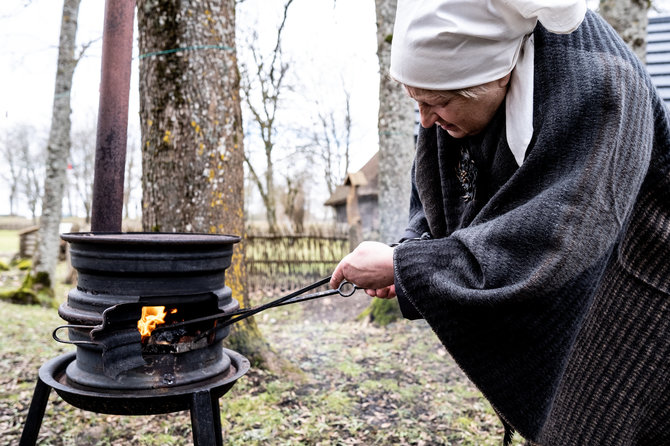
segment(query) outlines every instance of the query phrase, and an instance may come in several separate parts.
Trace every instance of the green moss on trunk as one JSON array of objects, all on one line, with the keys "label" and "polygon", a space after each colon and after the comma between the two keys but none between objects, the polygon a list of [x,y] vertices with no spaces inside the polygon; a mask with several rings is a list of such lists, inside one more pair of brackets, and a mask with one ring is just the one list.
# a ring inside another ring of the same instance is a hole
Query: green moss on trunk
[{"label": "green moss on trunk", "polygon": [[266,363],[266,358],[260,353],[271,348],[259,333],[255,324],[250,324],[245,322],[232,327],[231,335],[225,341],[226,347],[236,351],[246,357],[254,367],[265,367]]},{"label": "green moss on trunk", "polygon": [[370,321],[380,326],[385,326],[397,320],[402,316],[396,299],[383,299],[375,298],[371,303],[361,314],[358,319],[368,317]]},{"label": "green moss on trunk", "polygon": [[28,271],[21,285],[18,289],[11,289],[0,292],[0,300],[4,300],[13,303],[27,305],[39,305],[47,307],[57,307],[57,303],[55,299],[55,293],[51,285],[51,281],[48,273],[40,272],[34,275]]}]

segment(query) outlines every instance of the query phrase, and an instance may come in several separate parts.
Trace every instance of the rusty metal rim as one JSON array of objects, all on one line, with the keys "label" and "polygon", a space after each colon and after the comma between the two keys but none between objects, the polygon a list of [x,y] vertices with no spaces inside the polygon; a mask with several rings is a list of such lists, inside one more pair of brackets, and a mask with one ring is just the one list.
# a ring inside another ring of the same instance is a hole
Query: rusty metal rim
[{"label": "rusty metal rim", "polygon": [[188,409],[191,402],[191,396],[196,393],[205,391],[210,392],[217,398],[226,393],[240,377],[246,374],[250,367],[249,361],[242,355],[234,351],[224,348],[224,353],[231,359],[231,366],[228,372],[201,382],[176,387],[126,391],[101,389],[95,389],[69,383],[65,373],[66,368],[76,357],[75,352],[67,353],[52,359],[43,365],[39,371],[39,377],[47,385],[54,389],[63,400],[80,409],[101,413],[120,415],[144,415],[166,413]]},{"label": "rusty metal rim", "polygon": [[140,245],[191,245],[214,244],[212,245],[237,243],[242,239],[239,236],[227,234],[185,233],[136,232],[83,232],[81,233],[67,233],[61,234],[61,238],[66,241],[72,243],[121,244],[131,245],[135,244]]}]

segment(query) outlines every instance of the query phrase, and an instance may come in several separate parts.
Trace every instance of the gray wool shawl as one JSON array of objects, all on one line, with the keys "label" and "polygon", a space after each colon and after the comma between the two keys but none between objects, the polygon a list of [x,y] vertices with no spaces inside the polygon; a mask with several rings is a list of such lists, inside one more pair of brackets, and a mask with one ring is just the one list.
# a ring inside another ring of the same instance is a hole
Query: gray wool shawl
[{"label": "gray wool shawl", "polygon": [[429,240],[410,240],[394,248],[395,286],[402,307],[408,304],[425,319],[470,379],[478,386],[506,425],[533,442],[545,445],[670,445],[670,126],[667,112],[643,67],[612,29],[597,15],[589,11],[579,30],[567,36],[548,33],[539,24],[535,32],[534,134],[522,165],[518,168],[506,143],[504,106],[481,135],[456,140],[437,127],[420,130],[413,173],[408,235],[429,234]]}]

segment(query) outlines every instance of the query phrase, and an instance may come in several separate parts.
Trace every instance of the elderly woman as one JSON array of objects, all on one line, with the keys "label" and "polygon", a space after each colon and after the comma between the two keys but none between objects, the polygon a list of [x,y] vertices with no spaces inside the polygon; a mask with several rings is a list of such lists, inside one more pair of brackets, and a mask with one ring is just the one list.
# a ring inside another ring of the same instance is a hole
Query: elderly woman
[{"label": "elderly woman", "polygon": [[332,275],[331,287],[346,279],[366,289],[369,296],[397,297],[404,315],[409,318],[423,317],[461,367],[492,404],[506,428],[506,443],[514,429],[535,445],[670,445],[670,127],[667,111],[641,63],[602,19],[576,0],[399,0],[393,39],[391,73],[420,105],[421,124],[412,176],[412,193],[407,230],[397,247],[366,241],[341,261]]}]

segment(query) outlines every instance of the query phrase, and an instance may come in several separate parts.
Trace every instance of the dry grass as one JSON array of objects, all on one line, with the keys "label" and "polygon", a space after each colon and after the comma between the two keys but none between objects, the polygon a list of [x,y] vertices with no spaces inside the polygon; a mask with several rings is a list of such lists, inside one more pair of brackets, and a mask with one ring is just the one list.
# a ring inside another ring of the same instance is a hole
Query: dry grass
[{"label": "dry grass", "polygon": [[[331,297],[269,310],[256,318],[263,335],[282,356],[291,360],[303,373],[302,380],[273,375],[254,368],[220,399],[223,433],[225,444],[266,445],[500,445],[503,430],[491,408],[448,355],[424,322],[400,321],[382,329],[355,318],[368,303],[368,297],[361,292],[347,299]],[[0,302],[0,436],[2,444],[17,445],[26,417],[39,367],[48,360],[73,349],[51,340],[51,331],[63,322],[54,309],[20,306]],[[52,392],[40,432],[38,445],[154,445],[192,445],[191,423],[188,412],[149,416],[121,416],[93,413],[74,408]],[[68,286],[60,284],[56,294],[63,300]],[[276,297],[256,294],[256,303]]]}]

